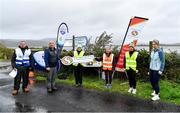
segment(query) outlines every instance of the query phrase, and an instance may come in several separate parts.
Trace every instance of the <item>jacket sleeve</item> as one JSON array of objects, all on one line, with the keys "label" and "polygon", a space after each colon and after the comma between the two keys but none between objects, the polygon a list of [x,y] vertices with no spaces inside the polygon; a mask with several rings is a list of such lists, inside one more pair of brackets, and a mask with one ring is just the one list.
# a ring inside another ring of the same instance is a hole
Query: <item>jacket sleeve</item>
[{"label": "jacket sleeve", "polygon": [[137,64],[137,70],[141,69],[140,68],[140,56],[138,51],[138,55],[136,60]]},{"label": "jacket sleeve", "polygon": [[47,48],[44,52],[44,55],[45,67],[49,67],[48,58],[49,56]]},{"label": "jacket sleeve", "polygon": [[151,60],[152,50],[149,55],[149,70],[148,70],[150,73],[150,68]]},{"label": "jacket sleeve", "polygon": [[161,62],[160,71],[163,72],[165,65],[165,56],[162,50],[160,50],[159,53],[159,57]]},{"label": "jacket sleeve", "polygon": [[112,67],[113,65],[113,69],[114,71],[117,63],[115,56],[113,58]]},{"label": "jacket sleeve", "polygon": [[15,50],[12,56],[11,61],[12,68],[16,68],[15,59],[16,61],[16,57]]},{"label": "jacket sleeve", "polygon": [[30,57],[30,66],[31,70],[34,70],[34,63],[33,54],[31,52]]},{"label": "jacket sleeve", "polygon": [[96,57],[95,60],[99,61],[103,61],[103,56],[99,57]]}]

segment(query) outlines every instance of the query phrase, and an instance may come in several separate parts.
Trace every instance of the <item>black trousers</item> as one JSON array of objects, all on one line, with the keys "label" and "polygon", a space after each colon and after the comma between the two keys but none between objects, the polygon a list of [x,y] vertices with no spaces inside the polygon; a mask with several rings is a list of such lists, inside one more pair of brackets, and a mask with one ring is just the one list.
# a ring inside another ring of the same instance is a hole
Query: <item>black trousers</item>
[{"label": "black trousers", "polygon": [[76,84],[78,84],[82,85],[82,76],[83,68],[79,63],[78,66],[75,66],[74,69],[75,83]]},{"label": "black trousers", "polygon": [[159,71],[151,70],[150,71],[150,80],[153,90],[155,90],[155,93],[158,94],[160,90],[159,84],[160,76],[158,72]]},{"label": "black trousers", "polygon": [[106,84],[111,84],[112,80],[112,71],[110,70],[105,70],[104,69],[105,75]]},{"label": "black trousers", "polygon": [[134,71],[134,70],[130,68],[131,69],[127,70],[126,69],[129,81],[129,86],[134,88],[135,90],[136,86],[136,71]]},{"label": "black trousers", "polygon": [[21,77],[23,79],[23,83],[22,86],[23,90],[25,88],[27,88],[29,80],[29,68],[27,67],[18,67],[17,70],[17,74],[15,78],[14,79],[14,90],[19,90],[21,81]]}]

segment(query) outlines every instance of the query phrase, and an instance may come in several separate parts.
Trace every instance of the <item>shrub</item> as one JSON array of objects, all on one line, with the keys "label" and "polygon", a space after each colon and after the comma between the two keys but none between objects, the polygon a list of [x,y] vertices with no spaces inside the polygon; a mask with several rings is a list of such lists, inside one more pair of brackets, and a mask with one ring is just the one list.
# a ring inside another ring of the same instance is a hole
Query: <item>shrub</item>
[{"label": "shrub", "polygon": [[1,47],[0,50],[0,59],[7,59],[7,60],[11,59],[11,57],[13,53],[13,49],[8,48],[4,47]]},{"label": "shrub", "polygon": [[[162,76],[162,79],[166,79],[171,80],[175,82],[180,82],[180,55],[176,52],[172,52],[170,53],[165,53],[165,69]],[[147,74],[149,70],[149,68],[150,56],[148,51],[144,49],[140,49],[142,50],[139,50],[139,58],[140,60],[139,65],[140,69],[139,67],[139,73],[137,77],[140,79],[146,80],[148,79],[148,75]],[[62,71],[61,69],[61,73],[67,73],[72,74],[73,71],[72,66],[63,66]],[[73,55],[73,51],[63,51],[61,55],[61,57],[68,55],[72,56]],[[89,75],[93,75],[94,73],[94,69],[92,68],[87,68],[89,69],[85,69],[87,70],[85,71],[89,73],[83,73]],[[100,49],[95,51],[94,51],[98,56],[102,56],[102,52],[100,55]],[[116,52],[115,50],[114,52]],[[87,71],[88,70],[90,71]]]}]

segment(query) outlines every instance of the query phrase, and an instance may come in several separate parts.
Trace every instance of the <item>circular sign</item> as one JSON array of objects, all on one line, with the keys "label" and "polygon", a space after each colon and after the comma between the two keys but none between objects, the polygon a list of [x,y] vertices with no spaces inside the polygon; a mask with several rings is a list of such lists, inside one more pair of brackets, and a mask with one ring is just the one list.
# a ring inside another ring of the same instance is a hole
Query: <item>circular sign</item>
[{"label": "circular sign", "polygon": [[137,36],[138,35],[138,31],[134,30],[130,33],[134,36]]},{"label": "circular sign", "polygon": [[66,34],[66,30],[63,25],[60,29],[60,31],[61,35],[62,35]]},{"label": "circular sign", "polygon": [[65,65],[70,65],[74,62],[73,61],[72,57],[68,56],[64,56],[61,60],[62,64]]},{"label": "circular sign", "polygon": [[60,28],[60,34],[62,35],[66,35],[64,34],[68,33],[68,27],[66,23],[61,23]]}]

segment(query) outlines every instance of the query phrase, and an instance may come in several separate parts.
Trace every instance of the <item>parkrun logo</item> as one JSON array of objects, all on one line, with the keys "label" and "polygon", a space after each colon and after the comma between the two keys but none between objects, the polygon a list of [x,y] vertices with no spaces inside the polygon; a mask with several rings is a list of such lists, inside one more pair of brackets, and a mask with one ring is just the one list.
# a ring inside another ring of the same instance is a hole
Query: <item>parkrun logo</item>
[{"label": "parkrun logo", "polygon": [[134,36],[137,36],[138,35],[138,31],[134,30],[130,33]]},{"label": "parkrun logo", "polygon": [[66,30],[67,29],[63,28],[61,30],[60,28],[60,32],[62,35],[66,34]]}]

